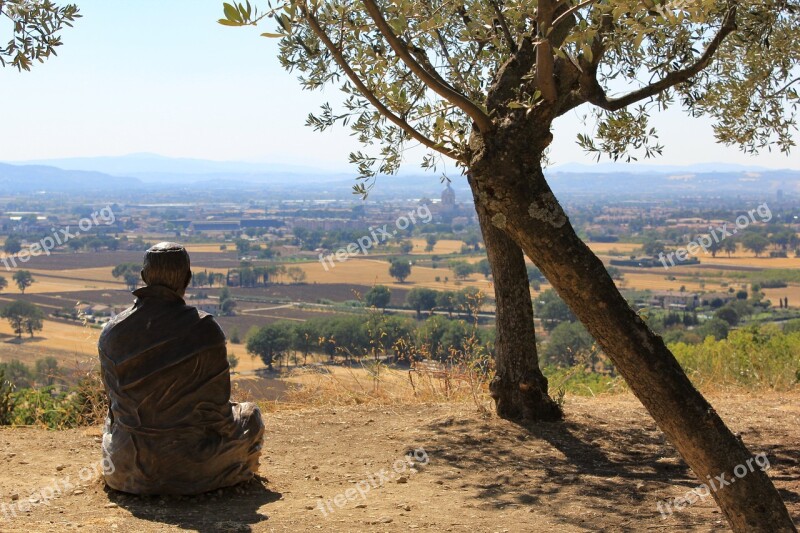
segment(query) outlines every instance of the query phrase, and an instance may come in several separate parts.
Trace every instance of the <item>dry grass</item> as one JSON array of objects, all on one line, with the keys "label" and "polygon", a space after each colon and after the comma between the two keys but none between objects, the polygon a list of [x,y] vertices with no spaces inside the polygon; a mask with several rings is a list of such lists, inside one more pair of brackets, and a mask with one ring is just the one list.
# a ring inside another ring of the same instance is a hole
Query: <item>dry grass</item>
[{"label": "dry grass", "polygon": [[596,254],[607,254],[614,251],[624,253],[629,253],[634,252],[640,249],[642,245],[635,243],[627,243],[623,242],[609,243],[603,243],[591,242],[586,245]]},{"label": "dry grass", "polygon": [[713,281],[705,281],[701,288],[701,281],[692,281],[683,279],[669,280],[665,278],[679,273],[668,272],[659,268],[660,269],[639,272],[635,273],[626,272],[622,283],[617,282],[617,285],[629,289],[659,291],[670,290],[677,291],[683,286],[688,291],[727,291],[726,287],[723,288],[718,277]]},{"label": "dry grass", "polygon": [[429,255],[434,254],[439,255],[443,255],[459,253],[464,243],[460,240],[450,240],[444,239],[437,242],[432,252],[426,252],[425,248],[427,244],[425,239],[410,239],[414,247],[411,253],[414,254],[424,254]]},{"label": "dry grass", "polygon": [[765,295],[767,299],[771,300],[774,307],[778,307],[778,300],[785,297],[788,298],[790,307],[796,307],[800,306],[800,286],[795,285],[791,285],[784,288],[766,289],[762,289],[762,291]]},{"label": "dry grass", "polygon": [[390,368],[378,363],[365,362],[361,367],[325,367],[330,372],[308,371],[298,371],[286,380],[290,385],[285,401],[273,404],[269,408],[291,409],[295,408],[370,404],[381,405],[397,405],[450,402],[475,402],[480,410],[490,409],[491,400],[488,394],[488,382],[474,372],[462,371],[433,372],[422,369],[416,370],[405,370]]},{"label": "dry grass", "polygon": [[[24,335],[23,342],[25,346],[39,349],[44,353],[53,350],[56,357],[56,352],[77,355],[84,355],[95,356],[97,352],[97,342],[99,335],[99,330],[92,328],[85,327],[79,324],[74,325],[50,320],[45,320],[43,324],[43,330],[37,333],[33,339]],[[5,351],[3,347],[9,343],[16,343],[12,329],[7,321],[1,321],[0,326],[0,335],[8,336],[5,342],[0,342],[0,356]]]},{"label": "dry grass", "polygon": [[[185,247],[189,253],[226,253],[235,248],[235,246],[231,243],[213,243],[209,244],[186,244]],[[222,251],[219,246],[226,245],[227,249]]]},{"label": "dry grass", "polygon": [[[124,284],[115,282],[86,280],[84,279],[67,279],[52,276],[61,276],[60,271],[32,271],[34,279],[34,283],[26,289],[25,294],[35,294],[54,293],[56,294],[89,290],[116,290],[124,288]],[[10,281],[8,286],[3,292],[4,295],[13,294],[20,294],[20,292],[14,283]]]},{"label": "dry grass", "polygon": [[[320,263],[316,262],[297,265],[305,271],[307,276],[306,283],[336,283],[370,285],[378,284],[401,288],[426,287],[441,290],[453,290],[471,286],[486,290],[490,289],[490,282],[478,274],[474,274],[457,284],[452,271],[443,263],[440,268],[435,268],[420,266],[413,266],[409,277],[402,285],[389,275],[389,263],[384,260],[379,260],[361,257],[356,257],[343,262],[334,261],[334,266],[326,271]],[[449,278],[449,282],[444,282],[445,277]],[[436,281],[437,275],[441,281]]]}]

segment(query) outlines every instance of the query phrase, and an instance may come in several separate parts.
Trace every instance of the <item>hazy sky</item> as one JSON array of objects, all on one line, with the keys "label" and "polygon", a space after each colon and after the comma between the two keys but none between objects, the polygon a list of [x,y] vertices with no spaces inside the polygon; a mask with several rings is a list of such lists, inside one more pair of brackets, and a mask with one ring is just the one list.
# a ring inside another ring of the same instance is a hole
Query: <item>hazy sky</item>
[{"label": "hazy sky", "polygon": [[[294,75],[282,70],[277,59],[277,41],[260,37],[260,31],[274,31],[269,24],[260,28],[227,28],[216,23],[222,12],[221,0],[76,0],[84,17],[63,34],[64,46],[60,47],[58,56],[24,74],[10,68],[0,69],[0,161],[6,161],[151,152],[167,156],[225,160],[271,161],[348,169],[347,153],[360,147],[344,128],[319,134],[304,126],[306,115],[327,100],[338,101],[338,90],[325,93],[301,91]],[[717,161],[799,168],[800,158],[766,153],[754,159],[736,149],[715,145],[708,121],[686,118],[674,111],[654,120],[666,149],[659,164],[682,164]],[[556,122],[552,163],[593,162],[574,144],[576,133],[582,130],[577,111]],[[0,39],[8,39],[7,28],[0,26]]]}]

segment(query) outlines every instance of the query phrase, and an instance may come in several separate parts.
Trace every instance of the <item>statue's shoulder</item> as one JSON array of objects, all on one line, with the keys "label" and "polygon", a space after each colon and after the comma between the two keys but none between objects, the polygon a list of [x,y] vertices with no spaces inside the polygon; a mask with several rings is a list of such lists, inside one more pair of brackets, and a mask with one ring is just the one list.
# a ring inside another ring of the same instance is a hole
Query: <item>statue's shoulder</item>
[{"label": "statue's shoulder", "polygon": [[115,328],[128,317],[131,315],[134,310],[135,306],[131,306],[113,317],[109,321],[105,323],[99,337],[100,341],[102,342],[108,338],[112,333]]},{"label": "statue's shoulder", "polygon": [[223,339],[225,339],[224,333],[221,327],[213,315],[198,309],[196,311],[199,318],[199,323],[201,328],[217,335]]}]

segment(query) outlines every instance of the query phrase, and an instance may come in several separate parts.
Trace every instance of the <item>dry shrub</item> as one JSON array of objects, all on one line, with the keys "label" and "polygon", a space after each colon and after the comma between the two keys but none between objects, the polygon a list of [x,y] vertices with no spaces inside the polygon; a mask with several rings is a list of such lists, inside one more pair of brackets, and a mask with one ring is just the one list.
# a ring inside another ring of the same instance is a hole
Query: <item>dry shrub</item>
[{"label": "dry shrub", "polygon": [[271,403],[267,410],[369,404],[376,405],[387,405],[454,402],[472,402],[481,413],[487,411],[491,402],[488,389],[491,361],[487,355],[474,353],[479,344],[477,340],[473,344],[467,343],[467,349],[463,351],[451,349],[449,358],[443,362],[425,358],[427,354],[424,348],[416,354],[415,360],[407,371],[392,367],[379,360],[364,361],[358,366],[323,366],[316,370],[298,369],[292,377],[293,381],[284,401]]}]

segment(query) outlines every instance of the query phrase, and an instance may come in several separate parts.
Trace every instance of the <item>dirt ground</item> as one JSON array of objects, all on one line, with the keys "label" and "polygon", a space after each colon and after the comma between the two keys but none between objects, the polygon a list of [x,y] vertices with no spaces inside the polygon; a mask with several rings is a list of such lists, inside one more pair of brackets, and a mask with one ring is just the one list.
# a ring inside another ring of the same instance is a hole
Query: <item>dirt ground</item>
[{"label": "dirt ground", "polygon": [[[575,531],[724,531],[727,526],[710,497],[662,519],[656,503],[682,495],[699,484],[636,400],[628,394],[595,398],[567,397],[567,422],[524,428],[480,413],[468,404],[369,406],[266,413],[267,434],[259,479],[244,485],[193,498],[141,498],[106,491],[97,476],[100,428],[88,428],[57,432],[26,428],[0,429],[0,532],[122,531],[139,532],[188,530],[201,532],[350,531],[556,532]],[[711,396],[711,401],[754,454],[766,453],[771,475],[795,519],[800,519],[800,406],[798,395],[757,394]],[[40,501],[21,511],[18,504],[36,492]]]}]

